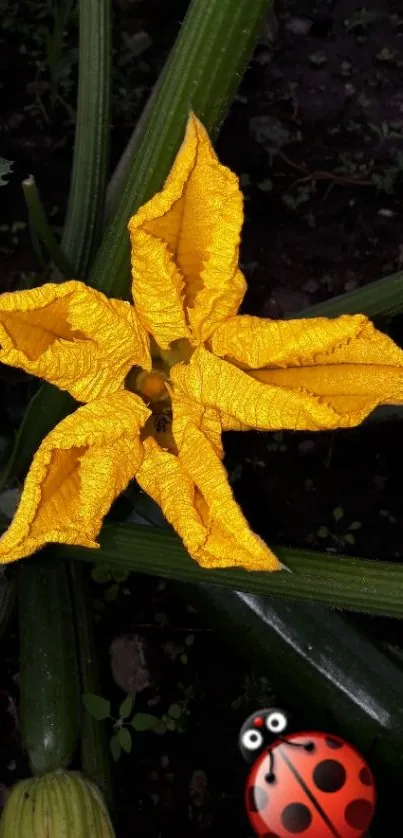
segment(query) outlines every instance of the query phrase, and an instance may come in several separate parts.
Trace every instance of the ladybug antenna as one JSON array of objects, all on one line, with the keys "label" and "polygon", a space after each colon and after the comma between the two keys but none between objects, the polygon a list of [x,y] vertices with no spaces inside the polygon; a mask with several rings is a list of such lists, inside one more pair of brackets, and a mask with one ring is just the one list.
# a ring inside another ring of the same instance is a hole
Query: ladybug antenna
[{"label": "ladybug antenna", "polygon": [[[265,781],[272,784],[275,780],[274,765],[274,756],[273,752],[270,747],[266,749],[269,757],[269,770],[265,776]],[[309,742],[303,743],[290,741],[280,735],[278,737],[278,741],[288,746],[301,747],[305,750],[310,751],[314,749],[314,742]]]},{"label": "ladybug antenna", "polygon": [[284,737],[278,736],[278,740],[284,744],[288,746],[299,747],[303,748],[306,752],[312,752],[315,747],[313,741],[303,742],[296,742],[290,741]]},{"label": "ladybug antenna", "polygon": [[270,749],[266,749],[268,750],[269,760],[269,770],[265,776],[265,781],[268,783],[272,783],[275,781],[274,764],[274,757],[272,752]]}]

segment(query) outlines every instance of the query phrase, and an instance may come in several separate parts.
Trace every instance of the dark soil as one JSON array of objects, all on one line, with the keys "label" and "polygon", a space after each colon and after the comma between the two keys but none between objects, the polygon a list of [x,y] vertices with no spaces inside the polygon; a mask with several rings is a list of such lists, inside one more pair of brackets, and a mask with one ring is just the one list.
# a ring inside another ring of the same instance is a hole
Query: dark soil
[{"label": "dark soil", "polygon": [[[402,72],[403,18],[398,0],[361,2],[284,0],[277,5],[277,20],[270,19],[217,143],[220,159],[240,175],[245,198],[246,219],[242,247],[242,265],[249,283],[243,311],[278,319],[402,268],[403,97]],[[116,765],[118,837],[168,838],[176,834],[250,836],[243,810],[243,787],[246,771],[237,752],[237,733],[246,715],[271,699],[270,673],[251,672],[190,605],[191,592],[138,576],[94,587],[98,619],[100,655],[104,665],[104,692],[116,710],[129,689],[138,688],[136,709],[162,717],[173,703],[182,709],[174,731],[134,734],[132,754],[122,754]],[[306,546],[373,558],[401,561],[403,520],[400,460],[401,423],[368,421],[361,429],[338,433],[228,434],[225,441],[227,464],[234,491],[252,527],[270,543]],[[53,90],[45,54],[44,35],[37,25],[52,26],[45,0],[0,1],[5,21],[0,37],[1,155],[15,162],[9,185],[0,189],[1,290],[15,289],[27,273],[42,270],[31,244],[20,186],[21,178],[34,173],[54,228],[61,228],[66,203],[74,128],[76,20],[69,20],[63,55],[66,63]],[[183,18],[188,2],[122,0],[114,2],[114,103],[112,133],[112,163],[117,162]],[[8,786],[25,772],[14,709],[18,705],[16,636],[3,642],[4,670],[0,680],[1,755],[0,780]],[[4,403],[0,434],[8,439],[18,425],[35,383],[21,373],[3,368]],[[402,637],[400,622],[362,618],[358,622],[380,637],[396,643]],[[391,324],[378,324],[403,344],[402,323],[399,317]],[[120,657],[111,669],[109,652],[119,638]],[[349,531],[352,522],[362,525]]]}]

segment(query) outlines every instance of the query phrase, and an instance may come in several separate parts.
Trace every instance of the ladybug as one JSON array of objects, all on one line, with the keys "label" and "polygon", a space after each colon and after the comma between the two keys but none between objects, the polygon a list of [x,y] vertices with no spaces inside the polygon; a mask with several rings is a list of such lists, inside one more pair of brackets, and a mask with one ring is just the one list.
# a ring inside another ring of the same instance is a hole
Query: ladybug
[{"label": "ladybug", "polygon": [[290,732],[291,719],[283,710],[276,708],[265,708],[251,715],[244,724],[239,735],[239,745],[242,755],[252,766],[246,783],[245,798],[246,811],[252,827],[259,838],[289,838],[294,835],[303,838],[363,838],[373,817],[376,797],[374,777],[367,763],[356,749],[340,737],[317,731]]}]

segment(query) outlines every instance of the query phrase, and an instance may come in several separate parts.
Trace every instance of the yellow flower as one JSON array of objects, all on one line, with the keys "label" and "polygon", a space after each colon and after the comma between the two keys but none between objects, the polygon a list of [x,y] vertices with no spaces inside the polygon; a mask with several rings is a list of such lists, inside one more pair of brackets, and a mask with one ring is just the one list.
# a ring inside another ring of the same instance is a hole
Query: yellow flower
[{"label": "yellow flower", "polygon": [[31,554],[50,541],[97,548],[96,538],[111,504],[133,478],[157,502],[195,560],[205,567],[242,566],[250,570],[275,570],[282,567],[267,545],[251,531],[233,496],[223,464],[222,430],[322,430],[356,426],[380,403],[403,403],[403,352],[363,315],[276,322],[237,314],[247,286],[237,263],[243,214],[237,176],[219,163],[201,123],[191,114],[184,141],[163,189],[130,220],[134,304],[112,299],[76,280],[0,296],[0,360],[44,379],[71,393],[82,405],[48,434],[32,460],[16,515],[0,542],[0,562],[10,562]]}]

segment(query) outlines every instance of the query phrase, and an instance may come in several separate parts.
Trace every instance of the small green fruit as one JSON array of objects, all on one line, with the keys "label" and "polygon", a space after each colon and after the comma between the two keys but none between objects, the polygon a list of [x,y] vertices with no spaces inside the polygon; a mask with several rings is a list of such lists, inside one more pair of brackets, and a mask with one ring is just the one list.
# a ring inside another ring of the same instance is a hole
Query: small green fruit
[{"label": "small green fruit", "polygon": [[21,781],[14,787],[9,797],[0,822],[0,838],[116,838],[106,805],[101,794],[96,785],[78,772],[68,772],[60,769],[54,772]]}]

